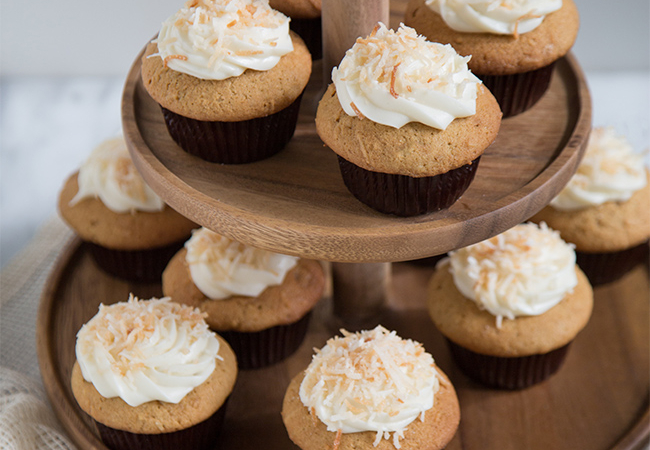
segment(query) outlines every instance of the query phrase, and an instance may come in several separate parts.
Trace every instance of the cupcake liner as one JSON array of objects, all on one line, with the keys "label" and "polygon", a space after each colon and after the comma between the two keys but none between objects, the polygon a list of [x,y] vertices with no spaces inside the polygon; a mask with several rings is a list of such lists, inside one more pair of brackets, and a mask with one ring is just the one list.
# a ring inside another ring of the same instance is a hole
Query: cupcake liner
[{"label": "cupcake liner", "polygon": [[96,425],[103,443],[112,450],[215,450],[219,448],[218,441],[223,425],[228,399],[212,416],[206,420],[186,429],[168,433],[152,434],[143,434],[133,433],[108,427],[96,421]]},{"label": "cupcake liner", "polygon": [[311,311],[298,321],[287,325],[280,325],[256,332],[218,331],[221,336],[229,343],[236,355],[239,369],[246,370],[259,369],[280,362],[295,352],[303,341],[307,332]]},{"label": "cupcake liner", "polygon": [[338,156],[341,175],[347,188],[359,201],[380,212],[406,217],[424,214],[447,208],[457,201],[467,189],[472,181],[479,164],[480,156],[470,163],[445,173],[429,177],[417,178],[403,175],[375,172],[364,169]]},{"label": "cupcake liner", "polygon": [[531,108],[543,95],[547,90],[550,84],[555,64],[555,62],[538,69],[523,73],[507,75],[485,75],[475,74],[482,80],[484,84],[494,96],[499,104],[503,114],[503,118],[511,117],[521,113]]},{"label": "cupcake liner", "polygon": [[593,253],[576,251],[577,264],[581,268],[589,280],[591,285],[595,286],[609,283],[617,280],[635,267],[635,266],[648,260],[650,249],[647,241],[639,245],[628,249],[613,252]]},{"label": "cupcake liner", "polygon": [[546,380],[558,370],[564,362],[570,343],[564,346],[546,353],[520,357],[499,357],[480,354],[469,350],[447,339],[448,344],[455,362],[466,375],[477,382],[492,388],[516,390],[528,387]]},{"label": "cupcake liner", "polygon": [[270,157],[282,150],[291,139],[294,133],[298,118],[302,94],[293,103],[286,108],[268,116],[242,121],[233,122],[201,121],[182,116],[162,107],[163,114],[168,131],[175,142],[186,152],[209,162],[228,164],[242,164],[261,160]]},{"label": "cupcake liner", "polygon": [[137,282],[160,282],[162,273],[170,259],[183,247],[185,240],[181,240],[165,246],[150,249],[136,250],[119,250],[107,248],[90,242],[86,243],[89,247],[92,256],[99,267],[106,272],[114,276],[128,281]]},{"label": "cupcake liner", "polygon": [[292,18],[290,24],[290,28],[302,38],[311,54],[313,62],[322,58],[322,24],[321,17],[306,19]]}]

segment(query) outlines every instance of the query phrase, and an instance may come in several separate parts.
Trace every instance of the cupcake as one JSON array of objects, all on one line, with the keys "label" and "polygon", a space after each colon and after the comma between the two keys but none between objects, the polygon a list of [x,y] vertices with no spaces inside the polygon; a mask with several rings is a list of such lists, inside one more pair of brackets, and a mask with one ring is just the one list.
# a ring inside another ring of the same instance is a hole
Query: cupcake
[{"label": "cupcake", "polygon": [[401,26],[396,33],[380,23],[367,38],[359,38],[332,73],[333,84],[329,86],[318,106],[316,118],[317,131],[323,142],[337,154],[344,183],[357,199],[379,212],[401,216],[414,216],[450,207],[462,194],[472,181],[482,154],[496,138],[500,125],[501,112],[493,96],[467,68],[467,58],[459,56],[451,46],[429,42],[410,28]]},{"label": "cupcake", "polygon": [[291,18],[290,26],[291,30],[295,31],[305,42],[314,60],[322,59],[322,33],[321,10],[321,0],[269,0],[270,6]]},{"label": "cupcake", "polygon": [[75,349],[76,358],[71,377],[73,395],[81,408],[94,420],[102,440],[112,450],[143,449],[175,450],[190,449],[213,449],[218,439],[227,401],[236,380],[237,368],[235,355],[223,339],[209,330],[200,312],[190,307],[171,302],[169,298],[141,300],[131,295],[127,302],[121,302],[108,306],[100,304],[99,312],[78,331]]},{"label": "cupcake", "polygon": [[227,164],[248,163],[269,157],[281,150],[292,137],[296,126],[302,93],[311,75],[311,57],[302,39],[289,30],[289,18],[270,8],[267,0],[189,0],[183,8],[164,22],[157,38],[146,47],[142,60],[141,74],[144,87],[153,99],[161,106],[165,122],[172,138],[182,149],[207,161]]},{"label": "cupcake", "polygon": [[256,369],[282,361],[296,351],[306,335],[311,311],[321,297],[325,286],[324,272],[319,262],[261,250],[231,240],[207,229],[203,228],[195,231],[184,247],[172,259],[163,274],[163,293],[177,301],[197,307],[207,314],[206,321],[210,327],[226,339],[236,352],[240,369]]},{"label": "cupcake", "polygon": [[447,340],[454,360],[469,377],[489,387],[509,389],[521,389],[543,381],[560,369],[571,343],[588,322],[593,307],[593,293],[587,278],[575,264],[575,251],[545,224],[521,224],[495,237],[450,253],[448,258],[440,262],[431,279],[428,290],[428,309],[433,322]]},{"label": "cupcake", "polygon": [[79,169],[67,179],[59,195],[58,208],[63,219],[87,244],[97,264],[108,273],[126,280],[146,282],[158,281],[168,261],[182,246],[196,225],[166,205],[146,184],[134,166],[123,138],[118,137],[104,141],[96,147]]},{"label": "cupcake", "polygon": [[404,339],[378,325],[374,330],[349,333],[342,329],[343,336],[330,339],[323,348],[317,351],[308,367],[293,379],[287,389],[282,408],[282,417],[290,439],[302,450],[319,450],[330,448],[337,450],[369,450],[373,449],[432,450],[443,449],[452,439],[459,425],[460,415],[459,403],[453,386],[444,373],[436,366],[432,357],[420,344],[409,339]]},{"label": "cupcake", "polygon": [[579,15],[573,0],[410,0],[405,15],[405,23],[435,42],[450,44],[462,55],[472,57],[468,64],[473,73],[481,79],[499,101],[504,118],[516,115],[532,107],[545,93],[550,83],[555,62],[568,53],[575,41],[579,26]]},{"label": "cupcake", "polygon": [[535,222],[545,221],[549,226],[559,231],[564,240],[575,244],[578,264],[588,277],[593,286],[616,280],[648,257],[648,241],[650,237],[650,186],[648,182],[649,173],[641,154],[635,152],[625,137],[617,135],[613,128],[594,128],[590,136],[585,154],[575,174],[561,192],[542,210],[530,219]]}]

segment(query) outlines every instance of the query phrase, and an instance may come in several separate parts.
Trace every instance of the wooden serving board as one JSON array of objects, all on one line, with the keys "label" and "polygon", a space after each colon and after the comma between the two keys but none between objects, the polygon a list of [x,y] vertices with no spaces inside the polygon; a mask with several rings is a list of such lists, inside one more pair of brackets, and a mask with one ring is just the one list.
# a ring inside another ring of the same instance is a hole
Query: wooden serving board
[{"label": "wooden serving board", "polygon": [[[140,55],[136,58],[125,83],[122,105],[124,135],[136,166],[147,182],[170,206],[201,225],[249,245],[281,253],[337,262],[379,262],[411,260],[439,254],[489,238],[529,218],[547,204],[569,180],[581,158],[591,127],[591,100],[584,77],[575,58],[570,55],[559,60],[549,90],[533,108],[520,115],[503,120],[498,137],[483,155],[474,181],[459,201],[446,210],[417,217],[403,218],[379,213],[361,203],[348,192],[340,176],[336,155],[322,143],[316,132],[314,121],[315,108],[324,88],[320,64],[316,64],[303,99],[299,122],[294,137],[280,153],[266,160],[244,165],[223,165],[207,162],[183,152],[169,136],[159,107],[146,92],[140,78]],[[396,8],[406,2],[394,2]]]},{"label": "wooden serving board", "polygon": [[[452,361],[444,341],[429,319],[424,307],[425,287],[433,269],[408,263],[392,264],[393,274],[388,303],[379,322],[388,328],[396,330],[400,336],[422,342],[454,384],[459,396],[462,416],[460,428],[447,450],[638,450],[646,443],[650,432],[648,401],[650,390],[649,282],[647,266],[640,266],[617,282],[596,289],[594,313],[587,327],[574,342],[564,365],[555,376],[543,383],[522,391],[490,390],[472,382],[460,372]],[[42,298],[37,321],[37,348],[43,380],[54,410],[72,439],[82,449],[105,450],[91,421],[77,406],[70,389],[69,380],[74,360],[75,335],[79,328],[95,314],[101,301],[107,304],[126,300],[130,291],[144,299],[161,295],[160,284],[134,284],[120,281],[104,273],[96,267],[85,245],[76,240],[65,249],[57,266],[51,275]],[[241,372],[228,405],[222,449],[231,450],[285,450],[298,449],[289,440],[280,417],[281,401],[290,379],[309,364],[313,347],[321,347],[328,338],[338,333],[337,322],[332,318],[330,298],[324,298],[317,307],[305,341],[298,351],[285,362],[262,370]]]}]

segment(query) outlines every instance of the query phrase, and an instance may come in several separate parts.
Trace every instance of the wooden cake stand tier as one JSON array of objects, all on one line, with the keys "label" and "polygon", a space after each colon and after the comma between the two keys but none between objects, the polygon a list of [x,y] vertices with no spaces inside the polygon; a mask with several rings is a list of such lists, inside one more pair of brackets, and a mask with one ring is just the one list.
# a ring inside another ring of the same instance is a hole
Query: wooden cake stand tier
[{"label": "wooden cake stand tier", "polygon": [[[400,335],[421,342],[452,381],[458,393],[462,416],[459,430],[446,450],[640,450],[647,441],[650,425],[648,413],[650,351],[648,285],[648,267],[640,266],[617,282],[595,289],[595,308],[590,322],[573,343],[564,365],[558,373],[543,383],[522,391],[491,390],[476,384],[462,374],[452,360],[444,339],[431,322],[425,309],[425,287],[433,269],[408,263],[394,263],[392,267],[392,290],[379,322]],[[78,407],[70,389],[70,376],[74,360],[75,336],[80,327],[96,313],[100,302],[109,303],[126,300],[130,291],[144,299],[161,295],[160,284],[133,284],[117,280],[97,268],[86,246],[75,239],[63,253],[49,280],[41,302],[37,324],[37,348],[43,380],[53,408],[74,443],[83,450],[107,450],[100,441],[94,424]],[[328,295],[316,308],[305,341],[296,353],[284,362],[261,370],[240,372],[228,405],[221,448],[225,450],[297,450],[288,437],[280,416],[282,399],[290,379],[309,364],[314,347],[321,348],[327,339],[340,333],[331,316],[331,302]]]},{"label": "wooden cake stand tier", "polygon": [[447,210],[411,218],[380,214],[362,204],[347,191],[340,176],[336,155],[324,145],[316,133],[314,122],[315,106],[324,88],[320,63],[315,64],[312,78],[304,95],[299,122],[293,139],[280,153],[266,160],[244,165],[223,165],[206,162],[181,150],[168,134],[159,105],[153,101],[144,88],[140,76],[140,55],[136,58],[125,84],[122,111],[124,133],[135,164],[149,185],[173,208],[199,224],[243,243],[272,251],[314,259],[342,262],[384,262],[409,260],[439,254],[489,238],[529,218],[549,202],[567,182],[577,167],[591,128],[591,101],[584,77],[574,57],[570,55],[559,61],[549,90],[531,110],[517,116],[503,120],[499,135],[483,156],[474,181],[460,200]]}]

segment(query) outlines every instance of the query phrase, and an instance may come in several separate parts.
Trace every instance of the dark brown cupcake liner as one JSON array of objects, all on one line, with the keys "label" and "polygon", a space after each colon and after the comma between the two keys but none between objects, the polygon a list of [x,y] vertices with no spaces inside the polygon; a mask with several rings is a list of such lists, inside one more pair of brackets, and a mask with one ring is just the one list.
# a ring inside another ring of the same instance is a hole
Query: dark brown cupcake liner
[{"label": "dark brown cupcake liner", "polygon": [[235,122],[201,121],[182,116],[162,107],[163,114],[168,131],[175,142],[186,152],[209,162],[225,164],[242,164],[258,161],[274,155],[284,148],[293,136],[297,122],[302,94],[293,103],[286,108],[268,116]]},{"label": "dark brown cupcake liner", "polygon": [[219,335],[223,337],[230,345],[237,357],[238,366],[240,370],[251,370],[266,367],[277,363],[287,358],[297,350],[305,338],[309,324],[311,311],[298,321],[287,325],[280,325],[256,332],[218,331]]},{"label": "dark brown cupcake liner", "polygon": [[96,421],[95,422],[102,441],[110,450],[214,450],[220,448],[218,443],[223,425],[228,399],[222,406],[210,417],[204,421],[185,429],[173,432],[156,434],[143,434],[133,433],[108,427]]},{"label": "dark brown cupcake liner", "polygon": [[107,248],[93,243],[86,242],[95,261],[100,268],[111,275],[127,281],[138,282],[160,282],[163,272],[171,258],[183,247],[185,240],[181,240],[169,245],[150,249],[138,250],[119,250]]},{"label": "dark brown cupcake liner", "polygon": [[313,62],[322,58],[322,24],[321,17],[306,19],[292,18],[290,24],[290,28],[302,38],[311,54]]},{"label": "dark brown cupcake liner", "polygon": [[491,92],[494,96],[499,104],[503,114],[503,118],[511,117],[521,113],[529,109],[540,100],[549,87],[555,64],[555,62],[547,66],[531,71],[517,74],[505,75],[485,75],[475,74]]},{"label": "dark brown cupcake liner", "polygon": [[564,346],[546,353],[520,357],[499,357],[480,354],[469,350],[447,339],[454,361],[467,376],[475,381],[492,388],[513,390],[526,388],[539,383],[545,380],[558,371],[565,359],[570,343]]},{"label": "dark brown cupcake liner", "polygon": [[589,280],[592,286],[603,285],[617,280],[638,265],[648,260],[650,251],[647,241],[639,245],[625,250],[610,252],[596,253],[576,251],[577,264],[585,274]]},{"label": "dark brown cupcake liner", "polygon": [[467,189],[474,178],[480,160],[480,156],[470,163],[445,173],[429,177],[417,178],[403,175],[375,172],[364,169],[338,156],[341,175],[347,188],[359,201],[380,212],[404,217],[420,215],[444,209],[449,207],[458,200]]}]

